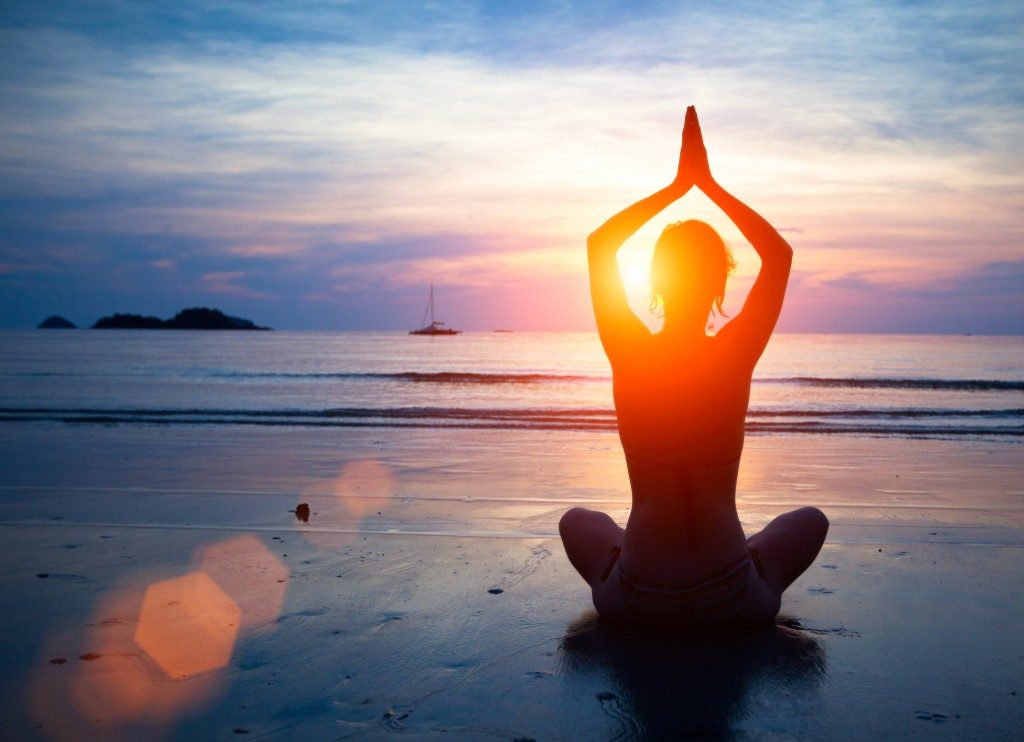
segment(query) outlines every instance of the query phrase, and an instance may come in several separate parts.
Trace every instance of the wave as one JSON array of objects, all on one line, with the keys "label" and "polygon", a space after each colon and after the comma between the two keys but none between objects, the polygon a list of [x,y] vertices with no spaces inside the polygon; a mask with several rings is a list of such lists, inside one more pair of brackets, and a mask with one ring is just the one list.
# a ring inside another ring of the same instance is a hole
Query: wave
[{"label": "wave", "polygon": [[[462,385],[469,384],[490,385],[600,382],[609,384],[612,377],[577,374],[443,371],[437,372],[403,371],[399,372],[292,372],[215,370],[198,369],[176,371],[173,375],[181,374],[182,378],[201,378],[245,380],[342,380]],[[753,384],[777,384],[816,388],[887,389],[977,392],[994,391],[1024,391],[1024,380],[877,377],[821,377],[811,376],[765,377],[755,376]],[[50,378],[92,377],[111,379],[123,377],[164,377],[159,372],[98,374],[47,371],[10,374],[17,377]]]},{"label": "wave", "polygon": [[247,372],[215,371],[204,375],[215,378],[258,379],[338,379],[401,381],[420,383],[466,384],[496,384],[594,381],[607,380],[601,377],[593,377],[578,375],[535,373],[491,373],[450,371],[450,372],[325,372]]},{"label": "wave", "polygon": [[812,377],[800,377],[764,378],[754,378],[755,383],[792,384],[813,387],[833,387],[875,389],[919,389],[953,391],[1024,391],[1024,381],[1002,380],[917,378],[846,378]]},{"label": "wave", "polygon": [[[374,408],[353,407],[316,410],[288,409],[195,409],[153,408],[124,409],[78,408],[0,407],[0,421],[43,421],[84,424],[256,425],[269,426],[483,428],[588,431],[618,429],[613,409],[527,408],[496,409],[430,407]],[[747,432],[830,433],[854,433],[878,435],[1005,436],[1024,436],[1024,409],[876,409],[753,409],[748,414],[746,428]]]},{"label": "wave", "polygon": [[947,418],[978,417],[990,419],[1024,417],[1024,408],[1016,409],[994,409],[990,410],[962,409],[915,408],[907,409],[885,408],[858,408],[860,409],[811,410],[789,409],[756,409],[748,411],[748,418],[769,417],[844,418],[874,418],[895,419],[918,418]]},{"label": "wave", "polygon": [[[248,372],[216,371],[205,375],[216,378],[255,379],[302,379],[388,381],[422,383],[455,384],[531,384],[581,382],[610,382],[612,377],[547,373],[497,373],[450,371],[440,372]],[[1004,380],[879,377],[875,378],[794,376],[790,377],[754,377],[753,384],[786,384],[807,387],[829,388],[935,390],[946,391],[1024,391],[1024,381]]]}]

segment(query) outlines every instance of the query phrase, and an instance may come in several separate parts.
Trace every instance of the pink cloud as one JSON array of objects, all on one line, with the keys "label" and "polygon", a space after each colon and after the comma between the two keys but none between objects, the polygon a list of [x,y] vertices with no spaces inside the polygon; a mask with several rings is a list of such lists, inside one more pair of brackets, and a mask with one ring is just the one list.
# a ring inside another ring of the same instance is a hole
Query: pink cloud
[{"label": "pink cloud", "polygon": [[291,256],[301,252],[305,249],[303,248],[272,244],[253,244],[251,245],[239,245],[233,246],[227,249],[227,253],[235,256],[244,257],[282,257]]},{"label": "pink cloud", "polygon": [[247,275],[246,271],[226,271],[224,272],[214,272],[203,274],[200,278],[201,289],[206,292],[248,298],[258,298],[263,299],[276,298],[274,295],[254,290],[235,282]]}]

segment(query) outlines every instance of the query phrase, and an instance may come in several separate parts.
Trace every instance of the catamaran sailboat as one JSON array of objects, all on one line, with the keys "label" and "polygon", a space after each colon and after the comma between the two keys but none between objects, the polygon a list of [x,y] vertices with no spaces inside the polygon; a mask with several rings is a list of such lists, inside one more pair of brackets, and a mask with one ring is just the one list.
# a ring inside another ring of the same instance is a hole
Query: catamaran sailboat
[{"label": "catamaran sailboat", "polygon": [[429,312],[430,322],[419,329],[408,332],[411,335],[454,335],[458,334],[462,331],[445,327],[443,322],[436,321],[434,317],[434,298],[433,283],[431,283],[428,305],[424,313],[424,323]]}]

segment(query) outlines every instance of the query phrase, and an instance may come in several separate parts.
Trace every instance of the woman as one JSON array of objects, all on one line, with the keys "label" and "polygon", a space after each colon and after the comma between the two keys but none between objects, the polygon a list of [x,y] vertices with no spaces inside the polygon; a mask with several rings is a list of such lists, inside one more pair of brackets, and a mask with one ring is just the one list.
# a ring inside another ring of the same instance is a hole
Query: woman
[{"label": "woman", "polygon": [[[677,176],[669,186],[615,215],[587,238],[591,291],[600,340],[611,364],[616,412],[634,500],[625,530],[606,514],[576,507],[562,517],[559,530],[570,561],[591,587],[595,606],[603,618],[634,623],[677,626],[746,625],[772,621],[778,612],[782,592],[813,562],[824,540],[829,523],[820,510],[808,507],[779,516],[758,534],[746,540],[737,516],[735,493],[752,372],[769,339],[782,306],[792,258],[791,248],[769,223],[718,185],[711,174],[695,109],[687,109]],[[741,312],[711,338],[705,332],[709,313],[721,308],[726,278],[733,265],[728,249],[710,225],[694,220],[668,225],[656,244],[652,266],[653,301],[665,311],[663,329],[653,335],[629,309],[615,256],[624,241],[663,209],[695,187],[699,188],[733,221],[759,254],[763,265]]]}]

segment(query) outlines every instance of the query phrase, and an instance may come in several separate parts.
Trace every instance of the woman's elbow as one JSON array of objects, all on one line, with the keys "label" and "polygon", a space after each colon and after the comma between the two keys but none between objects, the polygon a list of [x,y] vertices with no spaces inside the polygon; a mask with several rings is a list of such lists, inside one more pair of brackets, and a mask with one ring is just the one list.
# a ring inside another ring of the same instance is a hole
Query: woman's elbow
[{"label": "woman's elbow", "polygon": [[783,241],[776,253],[773,260],[779,267],[788,271],[791,267],[793,258],[793,249],[787,242]]},{"label": "woman's elbow", "polygon": [[793,253],[793,249],[786,239],[782,239],[782,248],[781,252],[786,255],[789,260],[792,260]]}]

